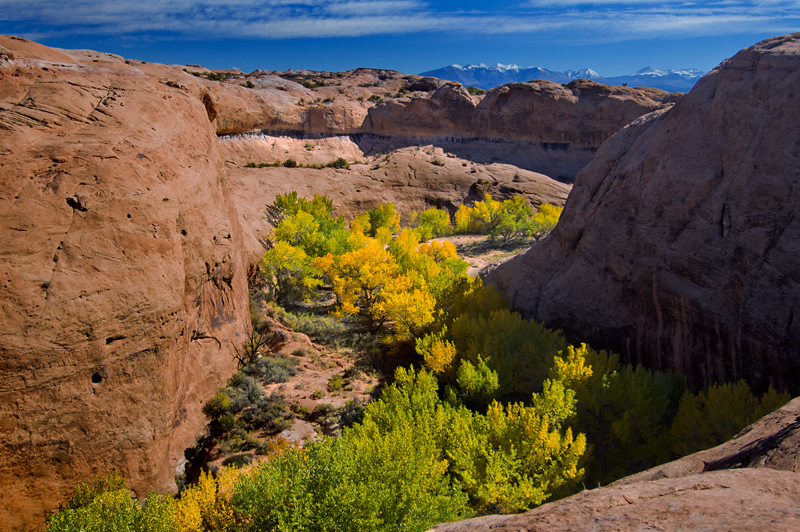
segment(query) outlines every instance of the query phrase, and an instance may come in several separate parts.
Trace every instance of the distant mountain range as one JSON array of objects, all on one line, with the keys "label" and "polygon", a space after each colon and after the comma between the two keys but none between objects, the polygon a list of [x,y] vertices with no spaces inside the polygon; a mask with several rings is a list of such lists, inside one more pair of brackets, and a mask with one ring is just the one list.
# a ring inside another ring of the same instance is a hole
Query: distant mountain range
[{"label": "distant mountain range", "polygon": [[563,72],[553,71],[537,67],[520,67],[516,65],[504,65],[499,63],[493,67],[483,64],[462,66],[454,64],[446,67],[421,73],[421,75],[459,82],[466,86],[473,86],[484,89],[488,89],[509,83],[530,81],[538,79],[561,83],[566,83],[579,78],[589,79],[609,85],[645,86],[658,88],[672,92],[688,92],[705,72],[695,69],[671,70],[662,70],[651,67],[644,68],[630,75],[605,78],[592,69],[568,70]]}]

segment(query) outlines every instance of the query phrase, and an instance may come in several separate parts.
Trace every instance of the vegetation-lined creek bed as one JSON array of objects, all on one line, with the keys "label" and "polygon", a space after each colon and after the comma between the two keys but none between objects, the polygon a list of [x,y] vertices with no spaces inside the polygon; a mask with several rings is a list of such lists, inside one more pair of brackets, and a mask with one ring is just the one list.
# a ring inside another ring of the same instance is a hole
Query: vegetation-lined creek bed
[{"label": "vegetation-lined creek bed", "polygon": [[585,485],[599,485],[720,442],[789,398],[771,391],[759,400],[744,382],[713,387],[706,392],[692,393],[681,376],[621,364],[617,355],[566,342],[564,335],[510,311],[500,294],[470,275],[453,242],[441,238],[452,233],[488,233],[493,239],[490,245],[475,237],[457,237],[460,249],[485,261],[500,254],[515,254],[520,235],[541,236],[556,223],[545,205],[536,212],[519,200],[494,201],[489,197],[450,216],[437,208],[411,215],[411,227],[403,228],[392,204],[383,204],[355,218],[346,229],[343,219],[332,217],[332,202],[323,196],[306,199],[287,193],[266,210],[276,226],[261,264],[261,281],[251,294],[251,333],[235,353],[241,369],[204,407],[208,429],[186,456],[195,467],[178,500],[153,494],[142,507],[121,494],[119,479],[100,479],[79,489],[73,502],[50,522],[50,530],[71,530],[87,519],[123,519],[156,524],[146,530],[424,530],[437,523],[481,514],[518,512],[578,491]]}]

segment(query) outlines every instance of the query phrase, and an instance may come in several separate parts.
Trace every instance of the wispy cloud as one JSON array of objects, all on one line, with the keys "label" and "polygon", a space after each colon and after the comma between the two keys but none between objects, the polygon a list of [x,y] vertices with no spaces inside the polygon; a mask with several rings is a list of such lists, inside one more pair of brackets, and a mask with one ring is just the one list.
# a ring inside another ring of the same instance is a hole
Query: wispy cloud
[{"label": "wispy cloud", "polygon": [[800,0],[678,0],[661,2],[651,0],[524,0],[513,12],[493,10],[483,3],[464,1],[461,11],[440,12],[435,4],[417,0],[118,0],[0,0],[0,21],[22,24],[31,32],[57,34],[80,33],[84,34],[129,35],[157,32],[162,34],[201,39],[235,37],[271,39],[343,37],[374,35],[442,32],[456,34],[549,34],[571,35],[584,42],[648,37],[712,35],[800,30]]}]

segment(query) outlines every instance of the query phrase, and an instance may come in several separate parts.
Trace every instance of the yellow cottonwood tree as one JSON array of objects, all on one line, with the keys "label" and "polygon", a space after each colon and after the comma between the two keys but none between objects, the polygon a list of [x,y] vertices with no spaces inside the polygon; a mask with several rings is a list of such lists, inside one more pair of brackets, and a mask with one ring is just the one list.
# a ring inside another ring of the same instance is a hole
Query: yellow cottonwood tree
[{"label": "yellow cottonwood tree", "polygon": [[338,307],[337,312],[341,315],[359,316],[365,319],[371,328],[377,329],[389,321],[396,322],[398,335],[406,335],[432,322],[435,300],[423,290],[414,287],[411,278],[403,274],[394,257],[382,247],[379,241],[370,239],[363,248],[335,257],[331,254],[315,260],[315,264],[330,280],[337,298]]},{"label": "yellow cottonwood tree", "polygon": [[231,502],[235,489],[235,485],[243,471],[235,468],[221,468],[216,476],[209,473],[201,473],[198,483],[184,489],[175,506],[175,515],[179,532],[203,532],[207,531],[222,532],[237,530],[236,516]]}]

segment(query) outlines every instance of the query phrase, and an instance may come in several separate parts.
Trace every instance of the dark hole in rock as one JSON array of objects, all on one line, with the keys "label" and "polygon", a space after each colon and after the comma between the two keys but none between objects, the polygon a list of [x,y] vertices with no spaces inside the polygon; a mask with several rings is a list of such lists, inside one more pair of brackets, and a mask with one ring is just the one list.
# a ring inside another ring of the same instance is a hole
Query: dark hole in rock
[{"label": "dark hole in rock", "polygon": [[67,197],[66,200],[67,204],[72,208],[81,212],[86,212],[87,208],[83,205],[80,199],[77,196]]},{"label": "dark hole in rock", "polygon": [[92,383],[97,384],[101,382],[102,382],[103,378],[101,374],[97,372],[96,372],[92,374],[91,379]]},{"label": "dark hole in rock", "polygon": [[218,113],[214,100],[208,92],[204,92],[202,96],[202,102],[207,112],[208,119],[211,123],[215,119]]}]

